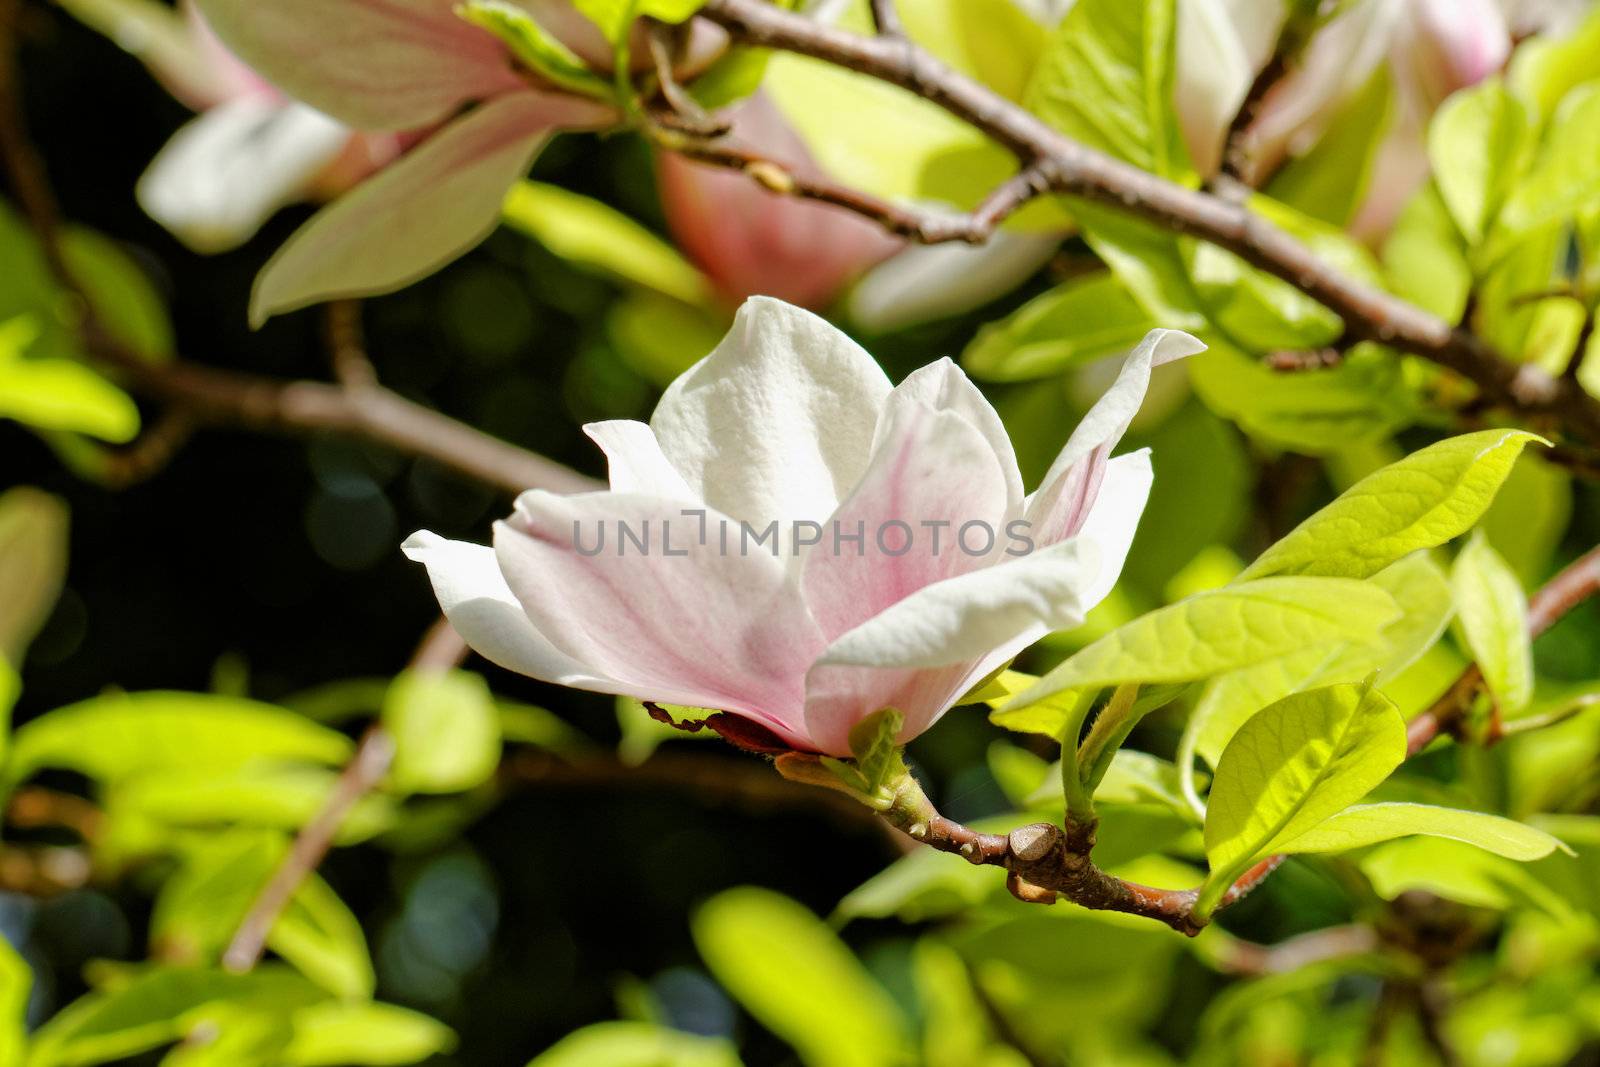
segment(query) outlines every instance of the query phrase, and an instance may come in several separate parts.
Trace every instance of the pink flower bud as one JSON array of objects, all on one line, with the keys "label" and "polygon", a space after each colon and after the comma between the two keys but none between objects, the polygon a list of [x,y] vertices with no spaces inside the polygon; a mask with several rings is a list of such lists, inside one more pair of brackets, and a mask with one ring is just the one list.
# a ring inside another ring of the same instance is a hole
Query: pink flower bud
[{"label": "pink flower bud", "polygon": [[[900,242],[886,235],[881,227],[839,208],[773,193],[741,173],[689,161],[673,153],[660,153],[657,165],[662,201],[673,236],[733,304],[750,295],[772,295],[805,308],[824,308],[861,272],[899,249]],[[804,176],[821,173],[798,137],[767,98],[757,95],[731,113],[736,140]]]}]

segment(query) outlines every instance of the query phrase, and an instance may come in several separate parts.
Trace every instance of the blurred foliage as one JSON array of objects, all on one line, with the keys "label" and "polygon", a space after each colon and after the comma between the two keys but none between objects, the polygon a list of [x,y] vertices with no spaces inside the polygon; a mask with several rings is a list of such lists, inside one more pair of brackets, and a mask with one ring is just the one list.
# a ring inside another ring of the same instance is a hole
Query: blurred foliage
[{"label": "blurred foliage", "polygon": [[[867,807],[778,779],[768,766],[660,722],[638,702],[554,689],[473,660],[465,670],[402,669],[437,606],[394,546],[417,526],[479,535],[505,508],[494,493],[426,461],[327,436],[302,445],[216,432],[145,481],[111,492],[119,462],[155,431],[148,412],[83,348],[84,307],[140,359],[193,358],[280,377],[324,375],[322,324],[314,311],[244,330],[250,278],[290,230],[280,219],[236,252],[201,260],[138,213],[129,190],[183,113],[132,59],[53,8],[29,6],[22,58],[29,116],[71,223],[60,244],[84,300],[53,282],[41,246],[13,206],[0,204],[0,430],[10,488],[0,495],[0,703],[7,821],[0,876],[0,1067],[162,1062],[173,1067],[441,1063],[543,1067],[1025,1067],[1036,1064],[1453,1063],[1499,1067],[1591,1062],[1600,1048],[1600,607],[1587,603],[1535,640],[1526,620],[1527,595],[1600,537],[1594,484],[1539,455],[1538,428],[1487,426],[1457,380],[1379,343],[1346,344],[1331,312],[1230,253],[1087,202],[1042,198],[1006,226],[1060,245],[1026,282],[961,313],[862,338],[895,378],[947,353],[987,385],[1034,486],[1123,353],[1154,325],[1192,329],[1210,350],[1158,373],[1127,447],[1152,447],[1156,486],[1121,584],[1078,631],[1051,635],[900,755],[890,715],[870,721],[836,783],[885,808],[912,774],[944,812],[991,833],[1085,809],[1098,820],[1097,862],[1132,882],[1200,889],[1207,910],[1238,873],[1271,854],[1295,857],[1193,940],[1143,919],[1015,900],[997,870],[890,845]],[[1600,390],[1594,315],[1600,296],[1600,15],[1521,41],[1503,73],[1451,95],[1417,134],[1432,173],[1378,240],[1351,234],[1402,112],[1393,63],[1365,78],[1246,204],[1343,269],[1469,328],[1511,357]],[[366,309],[369,345],[384,383],[494,435],[596,473],[583,422],[637,417],[727,329],[731,295],[670,239],[649,150],[639,138],[560,137],[504,203],[504,227],[456,265]],[[1056,25],[1023,0],[903,2],[908,33],[954,66],[1073,136],[1168,179],[1199,183],[1175,104],[1183,9],[1173,0],[1079,0]],[[830,175],[871,194],[969,208],[1017,168],[1009,154],[927,102],[813,59],[735,51],[689,88],[714,106],[763,90]],[[247,970],[228,953],[306,827],[338,795],[377,723],[394,761],[330,831],[335,851],[290,893],[262,938],[269,959]],[[477,3],[466,14],[569,89],[605,96],[617,86],[509,4]],[[1405,729],[1473,661],[1488,682],[1458,737],[1403,763]],[[577,3],[615,41],[639,13],[680,22],[694,3]],[[1332,364],[1285,374],[1270,362],[1285,351]],[[1321,956],[1313,948],[1354,928],[1370,935]]]}]

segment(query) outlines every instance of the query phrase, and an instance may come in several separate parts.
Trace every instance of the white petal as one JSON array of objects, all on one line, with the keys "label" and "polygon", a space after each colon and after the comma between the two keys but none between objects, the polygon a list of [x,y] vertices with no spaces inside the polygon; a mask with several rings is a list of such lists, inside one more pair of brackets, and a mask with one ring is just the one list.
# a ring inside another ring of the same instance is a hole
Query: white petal
[{"label": "white petal", "polygon": [[203,254],[221,253],[244,243],[277,210],[302,198],[313,179],[339,155],[351,136],[348,128],[308,107],[254,94],[213,108],[184,125],[155,158],[137,185],[137,198],[146,212],[192,249]]},{"label": "white petal", "polygon": [[718,511],[761,528],[775,519],[786,532],[798,521],[824,522],[859,480],[866,468],[879,413],[890,390],[889,381],[871,357],[846,335],[815,315],[772,298],[752,297],[740,308],[732,329],[712,353],[678,378],[666,391],[650,422],[663,451],[697,497]]},{"label": "white petal", "polygon": [[933,668],[1001,654],[1005,660],[1048,633],[1078,626],[1085,614],[1107,596],[1119,577],[1149,494],[1152,477],[1148,449],[1111,459],[1098,501],[1079,535],[1068,541],[1036,549],[1030,554],[923,588],[833,641],[817,662],[821,664]]},{"label": "white petal", "polygon": [[506,191],[524,173],[550,133],[555,129],[604,125],[613,116],[608,108],[575,98],[527,91],[501,97],[456,120],[403,157],[317,214],[278,251],[257,279],[250,316],[258,326],[267,316],[329,299],[388,293],[410,284],[477,245],[496,226]]},{"label": "white petal", "polygon": [[959,415],[982,434],[994,451],[1006,481],[1009,503],[1013,508],[1021,502],[1023,494],[1021,477],[1012,443],[999,415],[980,391],[951,359],[944,357],[913,372],[891,393],[875,435],[874,450],[882,446],[887,429],[893,424],[894,408],[909,401],[922,403],[935,410],[950,410]]},{"label": "white petal", "polygon": [[[617,683],[611,692],[744,714],[802,745],[803,677],[823,642],[779,561],[759,547],[742,552],[735,532],[724,550],[717,513],[707,510],[704,542],[698,518],[683,514],[687,502],[643,495],[605,492],[566,497],[534,490],[519,498],[517,516],[496,526],[496,551],[505,580],[539,630],[563,652]],[[625,542],[618,523],[626,523],[634,539]]]},{"label": "white petal", "polygon": [[1145,397],[1153,368],[1204,350],[1205,345],[1190,335],[1176,330],[1153,329],[1128,356],[1116,381],[1084,417],[1048,471],[1039,488],[1027,501],[1027,515],[1037,537],[1047,544],[1075,535],[1094,504],[1109,454],[1123,436]]},{"label": "white petal", "polygon": [[450,623],[469,646],[489,660],[509,670],[546,681],[582,688],[606,688],[606,682],[551,645],[539,632],[507,585],[491,548],[464,542],[446,540],[426,530],[414,534],[402,546],[407,557],[426,566],[436,595]]},{"label": "white petal", "polygon": [[608,460],[610,489],[615,492],[638,493],[688,501],[697,500],[683,478],[667,459],[649,426],[633,420],[610,420],[584,425],[584,431],[605,453]]},{"label": "white petal", "polygon": [[934,668],[978,659],[1026,634],[1038,635],[1078,625],[1087,609],[1084,594],[1100,573],[1096,545],[1085,538],[1075,538],[1019,558],[925,587],[833,641],[819,659],[819,664],[888,667]]},{"label": "white petal", "polygon": [[998,231],[985,243],[977,246],[951,242],[937,245],[913,245],[872,269],[857,285],[848,299],[848,312],[855,322],[872,332],[885,332],[927,321],[966,313],[1017,287],[1047,262],[1061,241],[1059,235]]}]

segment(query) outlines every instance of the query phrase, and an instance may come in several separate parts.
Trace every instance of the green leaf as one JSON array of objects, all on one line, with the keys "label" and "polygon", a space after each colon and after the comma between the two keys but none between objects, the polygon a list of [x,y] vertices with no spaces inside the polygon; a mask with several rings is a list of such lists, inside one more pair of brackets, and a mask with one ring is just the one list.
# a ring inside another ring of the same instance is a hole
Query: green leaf
[{"label": "green leaf", "polygon": [[955,950],[931,937],[917,940],[912,952],[912,972],[924,1025],[922,1059],[923,1067],[1027,1067],[1027,1061],[1021,1053],[995,1040],[987,1023],[989,1016],[973,987],[973,979],[965,962]]},{"label": "green leaf", "polygon": [[1478,245],[1488,232],[1510,184],[1520,169],[1523,147],[1528,134],[1529,120],[1525,106],[1497,79],[1492,79],[1451,95],[1434,116],[1428,130],[1428,153],[1432,171],[1444,204],[1469,245]]},{"label": "green leaf", "polygon": [[1533,695],[1533,660],[1527,616],[1527,600],[1517,576],[1479,530],[1457,556],[1451,575],[1462,639],[1482,671],[1490,693],[1505,715],[1515,715],[1527,706]]},{"label": "green leaf", "polygon": [[1572,519],[1574,504],[1573,478],[1565,469],[1528,454],[1516,465],[1478,525],[1489,541],[1514,569],[1525,584],[1537,583],[1550,573],[1552,560]]},{"label": "green leaf", "polygon": [[197,1028],[240,1017],[240,1012],[282,1014],[326,999],[324,994],[302,978],[281,968],[265,966],[245,975],[196,968],[150,968],[109,988],[87,994],[58,1013],[36,1032],[28,1067],[80,1067],[122,1060],[178,1041]]},{"label": "green leaf", "polygon": [[[134,815],[173,827],[203,827],[224,823],[293,831],[313,819],[337,785],[338,773],[327,767],[281,762],[271,755],[232,768],[153,766],[150,773],[119,777],[106,802],[116,815]],[[359,842],[391,828],[396,819],[396,802],[386,795],[372,794],[359,801],[342,823],[335,839],[341,846]]]},{"label": "green leaf", "polygon": [[[165,960],[192,964],[214,964],[287,854],[289,845],[284,834],[252,830],[237,830],[192,842],[180,870],[164,883],[151,916],[151,938]],[[322,988],[339,997],[370,999],[376,982],[360,923],[322,878],[313,872],[301,885],[268,934],[267,946]]]},{"label": "green leaf", "polygon": [[612,84],[591,71],[583,60],[541,25],[530,13],[507,0],[466,0],[455,8],[458,16],[501,39],[515,58],[554,84],[578,92],[605,99],[612,97]]},{"label": "green leaf", "polygon": [[896,709],[885,708],[866,716],[851,728],[847,738],[855,761],[848,762],[824,756],[822,764],[851,789],[860,794],[864,801],[881,810],[893,803],[896,795],[895,787],[908,774],[897,738],[904,726],[904,715]]},{"label": "green leaf", "polygon": [[961,356],[962,366],[975,377],[992,381],[1013,382],[1045,377],[1130,349],[1155,323],[1111,273],[1097,273],[1065,283],[1033,299],[1008,316],[983,326]]},{"label": "green leaf", "polygon": [[340,998],[365,1000],[373,997],[376,981],[369,951],[360,921],[321,876],[312,873],[300,887],[272,928],[266,945],[317,985]]},{"label": "green leaf", "polygon": [[1468,530],[1489,506],[1527,441],[1544,439],[1521,430],[1487,430],[1442,440],[1365,478],[1264,552],[1240,577],[1249,579],[1284,573],[1362,578],[1376,573],[1398,559],[1417,550],[1441,544]]},{"label": "green leaf", "polygon": [[626,215],[597,200],[552,185],[520,180],[508,193],[502,209],[506,223],[548,247],[554,253],[577,264],[692,305],[709,304],[711,288],[705,276],[669,244]]},{"label": "green leaf", "polygon": [[1312,349],[1331,343],[1342,333],[1342,321],[1332,312],[1287,283],[1249,266],[1241,257],[1209,243],[1180,238],[1179,247],[1200,305],[1213,325],[1227,337],[1250,351],[1269,351],[1275,349]]},{"label": "green leaf", "polygon": [[795,901],[763,889],[746,887],[725,891],[707,902],[694,916],[691,929],[701,956],[715,977],[761,1024],[791,1045],[808,1067],[891,1067],[911,1061],[904,1018],[894,1003],[831,930]]},{"label": "green leaf", "polygon": [[570,1034],[530,1062],[527,1067],[740,1067],[740,1060],[733,1046],[726,1039],[697,1036],[648,1022],[620,1021],[595,1024]]},{"label": "green leaf", "polygon": [[19,318],[0,324],[0,418],[11,418],[38,430],[82,433],[113,443],[127,443],[139,432],[140,418],[136,404],[122,390],[82,363],[64,358],[24,358],[23,353],[39,335],[31,319]]},{"label": "green leaf", "polygon": [[94,310],[97,321],[111,336],[133,353],[153,362],[169,361],[175,353],[176,340],[165,302],[142,267],[115,242],[97,232],[79,227],[66,227],[61,234],[61,251],[75,281]]},{"label": "green leaf", "polygon": [[1380,65],[1366,85],[1343,105],[1310,151],[1289,161],[1270,181],[1266,191],[1274,198],[1292,206],[1310,216],[1342,228],[1350,224],[1365,199],[1377,156],[1391,129],[1395,108],[1394,78],[1387,65]]},{"label": "green leaf", "polygon": [[1129,683],[1193,681],[1286,655],[1314,645],[1330,645],[1369,635],[1398,617],[1394,602],[1385,591],[1370,583],[1324,578],[1272,578],[1205,592],[1140,617],[1073,655],[1015,700],[1021,705],[1070,688],[1098,688]]},{"label": "green leaf", "polygon": [[1594,57],[1600,50],[1600,11],[1591,14],[1575,32],[1562,40],[1542,35],[1525,42],[1515,50],[1509,67],[1508,81],[1513,91],[1545,119],[1554,114],[1559,104],[1577,86],[1595,79]]},{"label": "green leaf", "polygon": [[641,376],[664,388],[716,346],[725,331],[725,324],[704,310],[652,291],[637,291],[624,294],[610,305],[606,313],[606,332],[624,362]]},{"label": "green leaf", "polygon": [[464,671],[411,670],[398,675],[386,696],[382,714],[383,724],[394,738],[395,754],[390,777],[397,788],[410,792],[433,793],[461,792],[482,784],[493,775],[500,759],[502,745],[498,712],[486,683],[480,675]]},{"label": "green leaf", "polygon": [[1382,844],[1360,859],[1359,867],[1379,896],[1390,901],[1409,891],[1420,890],[1468,905],[1501,910],[1530,905],[1558,918],[1571,916],[1571,906],[1520,863],[1472,845],[1440,837],[1417,836]]},{"label": "green leaf", "polygon": [[1212,342],[1206,351],[1188,360],[1190,380],[1208,407],[1262,441],[1313,456],[1341,450],[1354,444],[1385,439],[1414,421],[1420,409],[1400,358],[1374,345],[1358,345],[1336,366],[1320,370],[1289,373],[1277,371],[1226,343]]},{"label": "green leaf", "polygon": [[283,1053],[284,1067],[345,1067],[351,1065],[379,1067],[415,1063],[455,1049],[455,1034],[440,1022],[418,1012],[388,1004],[365,1002],[328,1002],[305,1007],[293,1014],[293,1037]]},{"label": "green leaf", "polygon": [[[926,100],[873,78],[792,53],[773,53],[761,89],[776,103],[822,169],[843,184],[892,200],[940,201],[968,211],[1019,169],[1014,156],[979,132]],[[1062,215],[1041,200],[1050,228],[1061,228]]]},{"label": "green leaf", "polygon": [[1275,851],[1292,853],[1337,852],[1352,850],[1403,837],[1418,835],[1446,838],[1472,845],[1510,859],[1527,861],[1541,858],[1558,849],[1571,852],[1563,843],[1546,832],[1500,816],[1413,803],[1381,803],[1351,806],[1290,841],[1282,842]]},{"label": "green leaf", "polygon": [[1021,101],[1046,42],[1046,30],[1013,0],[921,0],[900,5],[901,21],[908,36],[960,72],[972,77],[1010,100]]},{"label": "green leaf", "polygon": [[0,494],[0,658],[20,665],[27,648],[50,615],[65,580],[67,560],[68,511],[64,502],[55,496],[27,487],[17,487]]},{"label": "green leaf", "polygon": [[152,691],[139,693],[112,693],[47,713],[17,730],[5,780],[7,788],[46,767],[76,770],[109,786],[142,775],[178,771],[222,777],[253,761],[296,761],[341,766],[354,749],[348,738],[283,709],[243,699],[196,693]]},{"label": "green leaf", "polygon": [[1400,616],[1379,632],[1342,645],[1314,647],[1215,678],[1201,692],[1185,731],[1183,748],[1198,754],[1215,768],[1225,748],[1242,724],[1259,710],[1299,690],[1325,685],[1360,681],[1376,670],[1382,680],[1394,679],[1439,639],[1454,610],[1450,586],[1441,568],[1424,553],[1416,553],[1379,572],[1369,581],[1389,593],[1401,611]]},{"label": "green leaf", "polygon": [[1176,13],[1174,0],[1079,0],[1061,21],[1046,44],[1024,100],[1029,110],[1069,136],[1160,176],[1177,179],[1189,176],[1191,169],[1175,110],[1175,43]]},{"label": "green leaf", "polygon": [[1013,698],[1035,686],[1039,680],[1037,676],[1014,671],[1007,671],[996,680],[998,692],[985,701],[991,707],[990,722],[1012,732],[1039,734],[1059,741],[1076,725],[1080,727],[1094,694],[1073,690],[1066,690],[1037,701],[1013,707],[1009,706]]},{"label": "green leaf", "polygon": [[33,976],[30,968],[12,946],[7,938],[0,936],[0,1067],[23,1067],[27,1045],[27,1012],[33,985]]},{"label": "green leaf", "polygon": [[1211,870],[1196,909],[1208,911],[1243,871],[1353,803],[1382,781],[1406,758],[1406,727],[1394,705],[1379,692],[1358,686],[1337,685],[1292,695],[1262,710],[1240,728],[1219,761],[1207,808],[1203,839]]},{"label": "green leaf", "polygon": [[1508,234],[1520,234],[1559,222],[1572,221],[1600,205],[1600,172],[1593,164],[1600,155],[1600,83],[1579,88],[1562,101],[1551,122],[1539,154],[1523,178],[1508,195],[1499,222]]},{"label": "green leaf", "polygon": [[1468,263],[1466,246],[1450,216],[1436,183],[1431,182],[1408,201],[1382,247],[1382,259],[1388,285],[1395,293],[1448,322],[1455,323],[1462,319],[1472,287],[1472,272]]},{"label": "green leaf", "polygon": [[704,0],[572,0],[572,6],[599,27],[608,40],[614,45],[622,43],[636,18],[647,16],[669,23],[678,23],[687,19],[704,4]]}]

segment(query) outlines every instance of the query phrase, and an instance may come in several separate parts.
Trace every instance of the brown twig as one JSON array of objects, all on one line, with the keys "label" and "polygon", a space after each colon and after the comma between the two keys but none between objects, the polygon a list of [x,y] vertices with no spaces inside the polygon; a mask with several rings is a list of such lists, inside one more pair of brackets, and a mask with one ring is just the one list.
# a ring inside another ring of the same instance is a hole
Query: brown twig
[{"label": "brown twig", "polygon": [[773,193],[835,205],[870,219],[892,234],[925,244],[959,241],[976,244],[986,241],[1002,221],[1033,197],[1043,180],[1037,170],[1023,171],[998,188],[971,214],[958,214],[905,207],[830,180],[799,174],[787,165],[733,141],[703,138],[675,129],[655,128],[649,133],[658,146],[698,162],[742,172]]},{"label": "brown twig", "polygon": [[[1109,910],[1149,918],[1193,937],[1206,922],[1193,914],[1198,891],[1154,888],[1127,881],[1100,869],[1092,860],[1096,826],[1069,818],[1065,829],[1050,823],[1029,824],[1004,835],[977,832],[940,814],[923,794],[909,786],[883,814],[884,819],[914,839],[940,851],[956,854],[975,864],[1000,867],[1008,871],[1007,886],[1018,898],[1031,903],[1052,903],[1058,895],[1090,910]],[[1600,549],[1599,545],[1561,571],[1530,599],[1529,629],[1537,637],[1578,604],[1600,592]],[[1459,714],[1461,697],[1447,697],[1412,723],[1408,731],[1408,754],[1415,755]],[[789,752],[776,760],[778,772],[796,781],[850,791],[813,756]],[[1236,880],[1219,899],[1215,910],[1232,906],[1255,890],[1285,861],[1285,855],[1272,855],[1257,863]],[[1472,668],[1453,688],[1477,692]]]},{"label": "brown twig", "polygon": [[[369,379],[339,386],[309,381],[283,381],[183,362],[153,364],[118,341],[97,318],[58,246],[60,216],[43,163],[29,138],[21,107],[15,48],[20,0],[0,0],[0,162],[37,238],[49,269],[61,285],[78,298],[83,344],[91,354],[117,370],[122,382],[143,396],[172,405],[195,423],[229,425],[299,436],[330,432],[376,442],[412,456],[424,457],[513,494],[532,487],[573,494],[599,488],[599,483],[561,464],[498,439],[402,397]],[[336,309],[330,313],[330,328],[348,328],[354,318],[353,308]],[[347,358],[342,365],[355,379],[363,377]]]},{"label": "brown twig", "polygon": [[[309,875],[322,863],[350,812],[381,784],[391,765],[395,750],[394,740],[379,722],[368,726],[354,754],[316,815],[299,831],[287,855],[253,903],[222,956],[222,967],[234,973],[249,972],[260,960],[273,927]],[[468,648],[443,617],[428,630],[410,663],[413,670],[449,670],[463,661]]]},{"label": "brown twig", "polygon": [[875,30],[881,36],[904,37],[904,28],[897,11],[895,0],[871,0],[870,8]]},{"label": "brown twig", "polygon": [[[1579,604],[1600,592],[1600,545],[1581,556],[1562,570],[1530,598],[1528,610],[1528,625],[1530,636],[1536,638],[1544,633]],[[1408,723],[1408,754],[1414,756],[1441,734],[1459,735],[1463,717],[1480,691],[1484,676],[1476,663],[1467,667],[1438,701]],[[1493,733],[1484,740],[1492,742],[1499,739],[1499,733]]]},{"label": "brown twig", "polygon": [[1234,942],[1227,947],[1217,964],[1228,973],[1244,976],[1261,976],[1288,973],[1321,961],[1368,955],[1377,950],[1381,943],[1377,933],[1370,925],[1348,924],[1311,931],[1272,945],[1264,945],[1243,941]]},{"label": "brown twig", "polygon": [[[1070,139],[1028,111],[953,69],[904,39],[863,36],[793,14],[760,0],[708,0],[700,13],[725,28],[740,43],[801,53],[906,89],[972,125],[1015,154],[1025,168],[1036,168],[1045,188],[1106,204],[1172,231],[1203,238],[1298,288],[1342,317],[1350,341],[1371,340],[1431,360],[1467,378],[1495,402],[1526,416],[1562,423],[1572,433],[1592,443],[1600,443],[1600,403],[1570,381],[1554,378],[1536,367],[1508,362],[1484,341],[1391,294],[1340,274],[1298,241],[1238,203],[1168,181]],[[963,239],[967,231],[956,225],[943,240]]]}]

